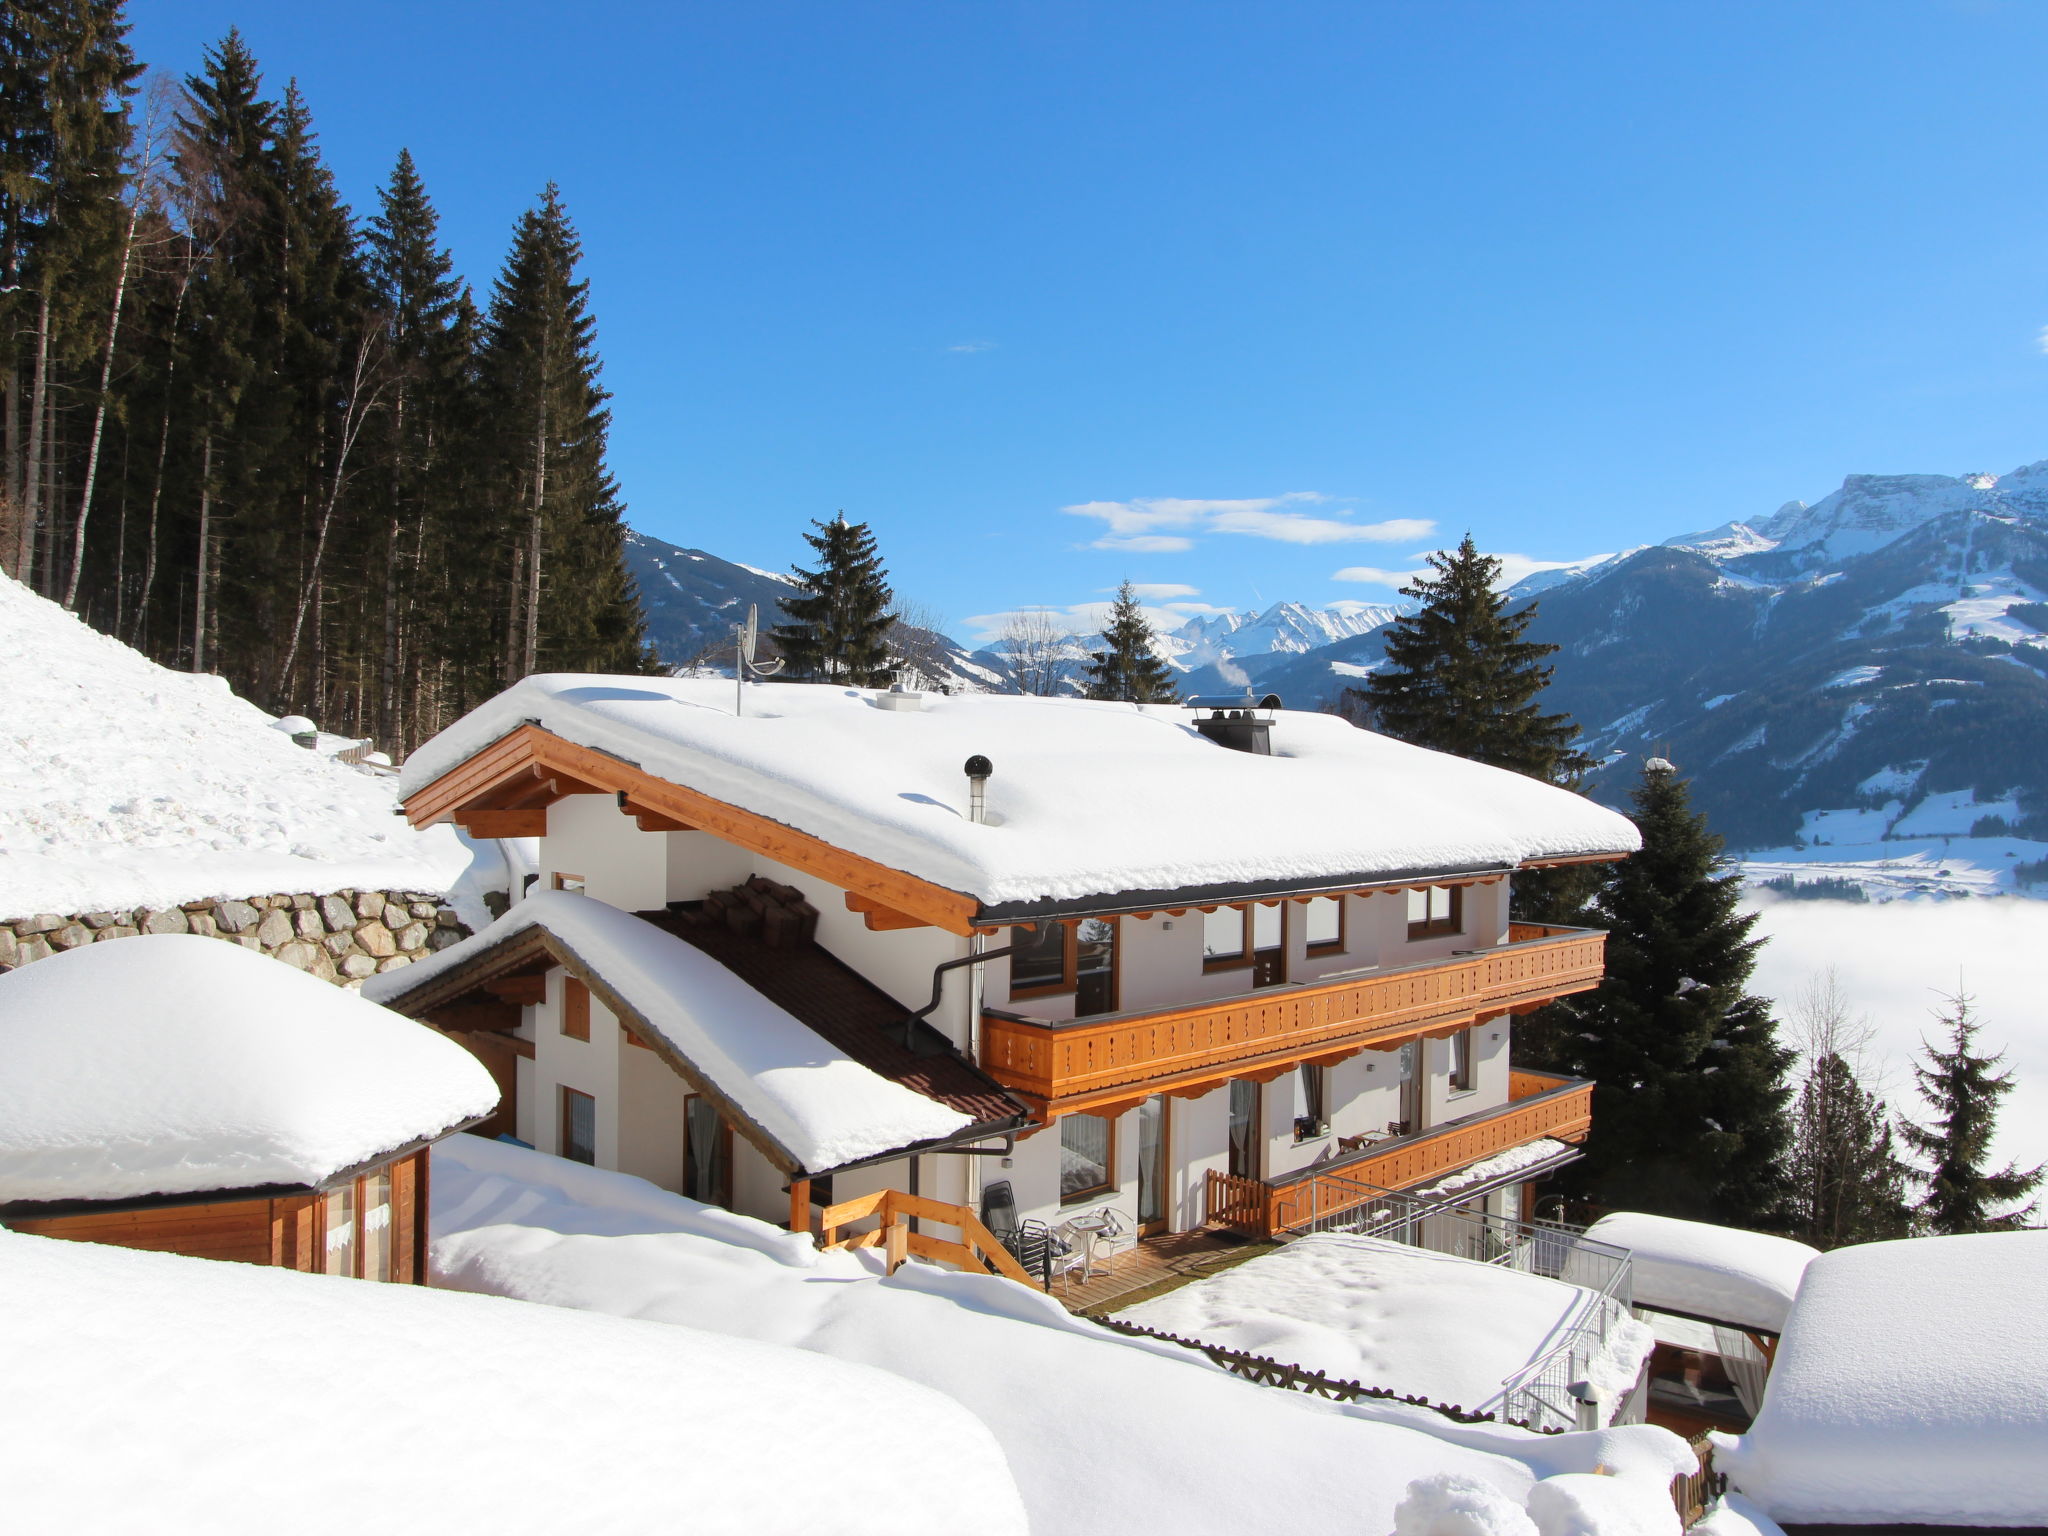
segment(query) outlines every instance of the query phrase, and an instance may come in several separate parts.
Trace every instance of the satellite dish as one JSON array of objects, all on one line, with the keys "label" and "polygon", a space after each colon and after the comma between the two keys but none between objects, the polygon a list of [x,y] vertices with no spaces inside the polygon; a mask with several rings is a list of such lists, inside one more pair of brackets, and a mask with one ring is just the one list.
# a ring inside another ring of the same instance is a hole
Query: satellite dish
[{"label": "satellite dish", "polygon": [[758,639],[758,605],[750,604],[740,640],[741,654],[743,661],[751,665],[755,657]]}]

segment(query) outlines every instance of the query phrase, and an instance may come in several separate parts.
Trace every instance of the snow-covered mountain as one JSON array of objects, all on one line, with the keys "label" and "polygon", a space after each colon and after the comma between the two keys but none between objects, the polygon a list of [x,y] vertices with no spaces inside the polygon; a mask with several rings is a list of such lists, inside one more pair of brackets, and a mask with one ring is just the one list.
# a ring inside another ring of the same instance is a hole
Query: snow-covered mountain
[{"label": "snow-covered mountain", "polygon": [[[2048,856],[2048,461],[2001,476],[1852,476],[1825,499],[1625,552],[1577,573],[1543,572],[1512,589],[1517,598],[1541,597],[1531,637],[1561,646],[1546,703],[1570,712],[1585,729],[1588,749],[1610,760],[1593,781],[1594,793],[1619,804],[1647,754],[1667,755],[1694,777],[1696,798],[1735,846],[1768,850],[1787,866],[1858,849],[1853,861],[1896,857],[1899,888],[2012,889],[2012,873]],[[1382,658],[1376,632],[1252,667],[1252,682],[1304,707],[1335,696]],[[1966,852],[1983,878],[1965,876]]]}]

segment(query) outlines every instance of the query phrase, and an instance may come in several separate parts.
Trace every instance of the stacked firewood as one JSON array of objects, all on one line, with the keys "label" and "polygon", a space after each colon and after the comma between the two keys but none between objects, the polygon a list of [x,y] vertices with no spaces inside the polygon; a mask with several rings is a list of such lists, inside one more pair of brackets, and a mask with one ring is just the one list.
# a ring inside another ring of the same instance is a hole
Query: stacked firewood
[{"label": "stacked firewood", "polygon": [[792,948],[814,941],[820,913],[796,888],[755,875],[736,887],[710,892],[695,915],[698,923],[721,924],[737,934],[759,938],[771,948]]}]

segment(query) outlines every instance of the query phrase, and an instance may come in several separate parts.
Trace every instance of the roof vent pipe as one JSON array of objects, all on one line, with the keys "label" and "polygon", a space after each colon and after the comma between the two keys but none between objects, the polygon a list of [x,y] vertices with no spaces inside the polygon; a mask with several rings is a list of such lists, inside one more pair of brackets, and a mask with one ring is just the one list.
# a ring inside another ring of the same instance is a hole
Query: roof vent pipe
[{"label": "roof vent pipe", "polygon": [[977,754],[967,759],[964,768],[970,787],[968,820],[978,824],[985,822],[985,784],[993,772],[992,762],[985,756]]}]

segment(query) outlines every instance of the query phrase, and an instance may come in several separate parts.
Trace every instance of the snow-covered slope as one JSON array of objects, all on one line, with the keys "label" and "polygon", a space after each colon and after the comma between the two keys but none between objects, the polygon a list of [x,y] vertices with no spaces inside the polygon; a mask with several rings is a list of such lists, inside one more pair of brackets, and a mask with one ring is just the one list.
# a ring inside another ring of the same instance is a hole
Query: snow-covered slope
[{"label": "snow-covered slope", "polygon": [[440,892],[449,889],[470,861],[457,834],[445,827],[417,833],[396,815],[395,780],[299,747],[260,709],[235,696],[221,678],[166,670],[4,576],[0,578],[0,788],[0,918],[82,912],[271,893],[387,888]]}]

